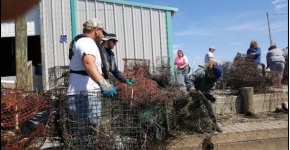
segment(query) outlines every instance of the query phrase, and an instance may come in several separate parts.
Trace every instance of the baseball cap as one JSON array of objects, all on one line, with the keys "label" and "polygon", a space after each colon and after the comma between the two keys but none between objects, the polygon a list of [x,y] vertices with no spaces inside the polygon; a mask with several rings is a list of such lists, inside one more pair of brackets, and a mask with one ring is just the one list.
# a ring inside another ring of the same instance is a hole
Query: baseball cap
[{"label": "baseball cap", "polygon": [[116,38],[116,34],[110,33],[106,34],[104,34],[103,40],[105,41],[113,39],[114,40],[118,41],[117,36]]},{"label": "baseball cap", "polygon": [[213,49],[215,50],[215,47],[211,46],[208,48]]},{"label": "baseball cap", "polygon": [[222,80],[223,70],[222,66],[217,65],[212,68],[212,69],[215,76],[215,80],[217,81],[221,81]]},{"label": "baseball cap", "polygon": [[106,34],[108,33],[104,27],[103,23],[98,19],[96,18],[91,18],[86,21],[87,24],[86,25],[87,27],[91,27],[95,28],[102,29],[103,33]]}]

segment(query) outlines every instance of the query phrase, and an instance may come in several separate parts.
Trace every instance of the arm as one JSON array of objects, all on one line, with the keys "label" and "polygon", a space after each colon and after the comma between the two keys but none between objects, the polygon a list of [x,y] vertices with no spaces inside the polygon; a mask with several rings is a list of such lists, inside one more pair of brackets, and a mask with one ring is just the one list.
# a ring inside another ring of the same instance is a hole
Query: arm
[{"label": "arm", "polygon": [[175,57],[174,64],[174,68],[178,67],[177,66],[176,59]]},{"label": "arm", "polygon": [[251,54],[251,50],[249,48],[247,51],[247,55],[250,55]]},{"label": "arm", "polygon": [[205,73],[203,69],[201,68],[198,69],[190,75],[187,76],[185,81],[186,85],[190,86],[194,85],[194,83],[202,77],[205,76]]},{"label": "arm", "polygon": [[119,80],[121,82],[126,83],[126,79],[123,75],[118,69],[117,65],[116,64],[114,60],[114,66],[115,64],[114,70],[112,72],[113,76]]},{"label": "arm", "polygon": [[192,73],[192,74],[187,76],[185,80],[186,85],[189,86],[193,86],[195,81],[196,81],[197,75],[194,73],[196,72]]},{"label": "arm", "polygon": [[213,103],[215,103],[216,99],[213,95],[212,92],[215,88],[215,83],[213,83],[215,82],[211,83],[205,91],[204,96],[205,94],[205,97]]},{"label": "arm", "polygon": [[261,55],[261,50],[258,46],[256,53],[257,56]]},{"label": "arm", "polygon": [[282,52],[282,56],[285,57],[285,54],[283,50]]},{"label": "arm", "polygon": [[101,90],[104,95],[104,97],[113,97],[116,95],[116,91],[115,87],[108,83],[101,74],[100,71],[95,63],[96,59],[99,58],[98,48],[94,41],[90,40],[87,38],[82,38],[84,39],[80,39],[76,44],[77,44],[79,49],[80,49],[79,53],[81,57],[84,67],[90,78],[100,86]]},{"label": "arm", "polygon": [[94,62],[95,62],[95,56],[91,55],[92,54],[87,54],[83,53],[83,57],[82,60],[85,68],[87,72],[91,79],[97,83],[101,80],[104,79],[99,70],[98,69],[98,68]]},{"label": "arm", "polygon": [[96,58],[98,58],[97,48],[98,48],[93,40],[86,38],[80,38],[76,43],[76,47],[80,50],[76,52],[80,55],[84,66],[84,67],[86,70],[91,79],[95,82],[98,83],[98,81],[102,80],[103,78],[96,64],[95,63]]},{"label": "arm", "polygon": [[211,84],[207,90],[205,92],[206,97],[208,95],[212,95],[212,92],[215,88],[215,84]]}]

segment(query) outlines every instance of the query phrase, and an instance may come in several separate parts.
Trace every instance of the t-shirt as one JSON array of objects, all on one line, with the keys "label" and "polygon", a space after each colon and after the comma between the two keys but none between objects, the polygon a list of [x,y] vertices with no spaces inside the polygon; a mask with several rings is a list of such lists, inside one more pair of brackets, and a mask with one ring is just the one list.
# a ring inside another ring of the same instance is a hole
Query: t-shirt
[{"label": "t-shirt", "polygon": [[205,63],[209,63],[209,58],[215,59],[214,58],[214,54],[213,53],[209,51],[205,56],[204,61]]},{"label": "t-shirt", "polygon": [[188,60],[186,56],[181,57],[181,58],[177,56],[175,59],[175,63],[178,68],[182,66],[187,63],[188,63]]},{"label": "t-shirt", "polygon": [[[102,68],[101,70],[102,63],[100,53],[95,41],[88,37],[84,37],[77,40],[72,50],[74,54],[71,59],[70,61],[69,68],[72,70],[77,71],[86,70],[83,63],[82,58],[84,53],[89,54],[95,56],[95,63],[98,68],[100,73],[102,73]],[[98,90],[100,89],[99,85],[95,82],[88,76],[72,73],[70,75],[69,83],[68,92],[77,92],[91,90]]]}]

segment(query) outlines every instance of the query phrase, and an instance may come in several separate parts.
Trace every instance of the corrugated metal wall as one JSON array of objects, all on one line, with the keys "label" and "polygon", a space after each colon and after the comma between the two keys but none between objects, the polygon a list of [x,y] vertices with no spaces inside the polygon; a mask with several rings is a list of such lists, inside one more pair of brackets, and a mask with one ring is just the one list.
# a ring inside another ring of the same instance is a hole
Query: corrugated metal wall
[{"label": "corrugated metal wall", "polygon": [[[42,59],[43,73],[44,85],[45,90],[47,88],[48,74],[48,69],[52,67],[57,66],[69,65],[68,55],[68,51],[69,43],[71,40],[71,23],[70,0],[43,0],[40,5],[41,25],[41,39]],[[67,35],[67,42],[60,42],[60,35]]]},{"label": "corrugated metal wall", "polygon": [[163,56],[167,56],[166,20],[166,11],[157,9],[152,9],[141,7],[126,5],[112,3],[106,2],[102,2],[94,0],[78,0],[77,7],[78,33],[82,32],[82,26],[85,21],[90,18],[97,18],[101,20],[104,24],[106,28],[109,32],[113,32],[117,34],[119,41],[113,51],[114,51],[116,56],[116,60],[120,70],[123,70],[124,63],[123,58],[150,59],[151,64],[151,68],[156,66],[156,61],[161,59],[159,58]]}]

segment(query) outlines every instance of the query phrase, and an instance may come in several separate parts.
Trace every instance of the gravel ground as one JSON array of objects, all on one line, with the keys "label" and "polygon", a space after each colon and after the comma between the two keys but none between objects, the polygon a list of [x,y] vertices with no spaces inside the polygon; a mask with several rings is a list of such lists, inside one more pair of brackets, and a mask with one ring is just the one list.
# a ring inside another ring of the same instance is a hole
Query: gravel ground
[{"label": "gravel ground", "polygon": [[247,116],[243,114],[227,114],[217,115],[218,122],[221,124],[232,124],[239,123],[256,122],[263,122],[279,120],[284,120],[288,121],[288,112],[264,112],[262,113],[258,113],[253,116]]}]

